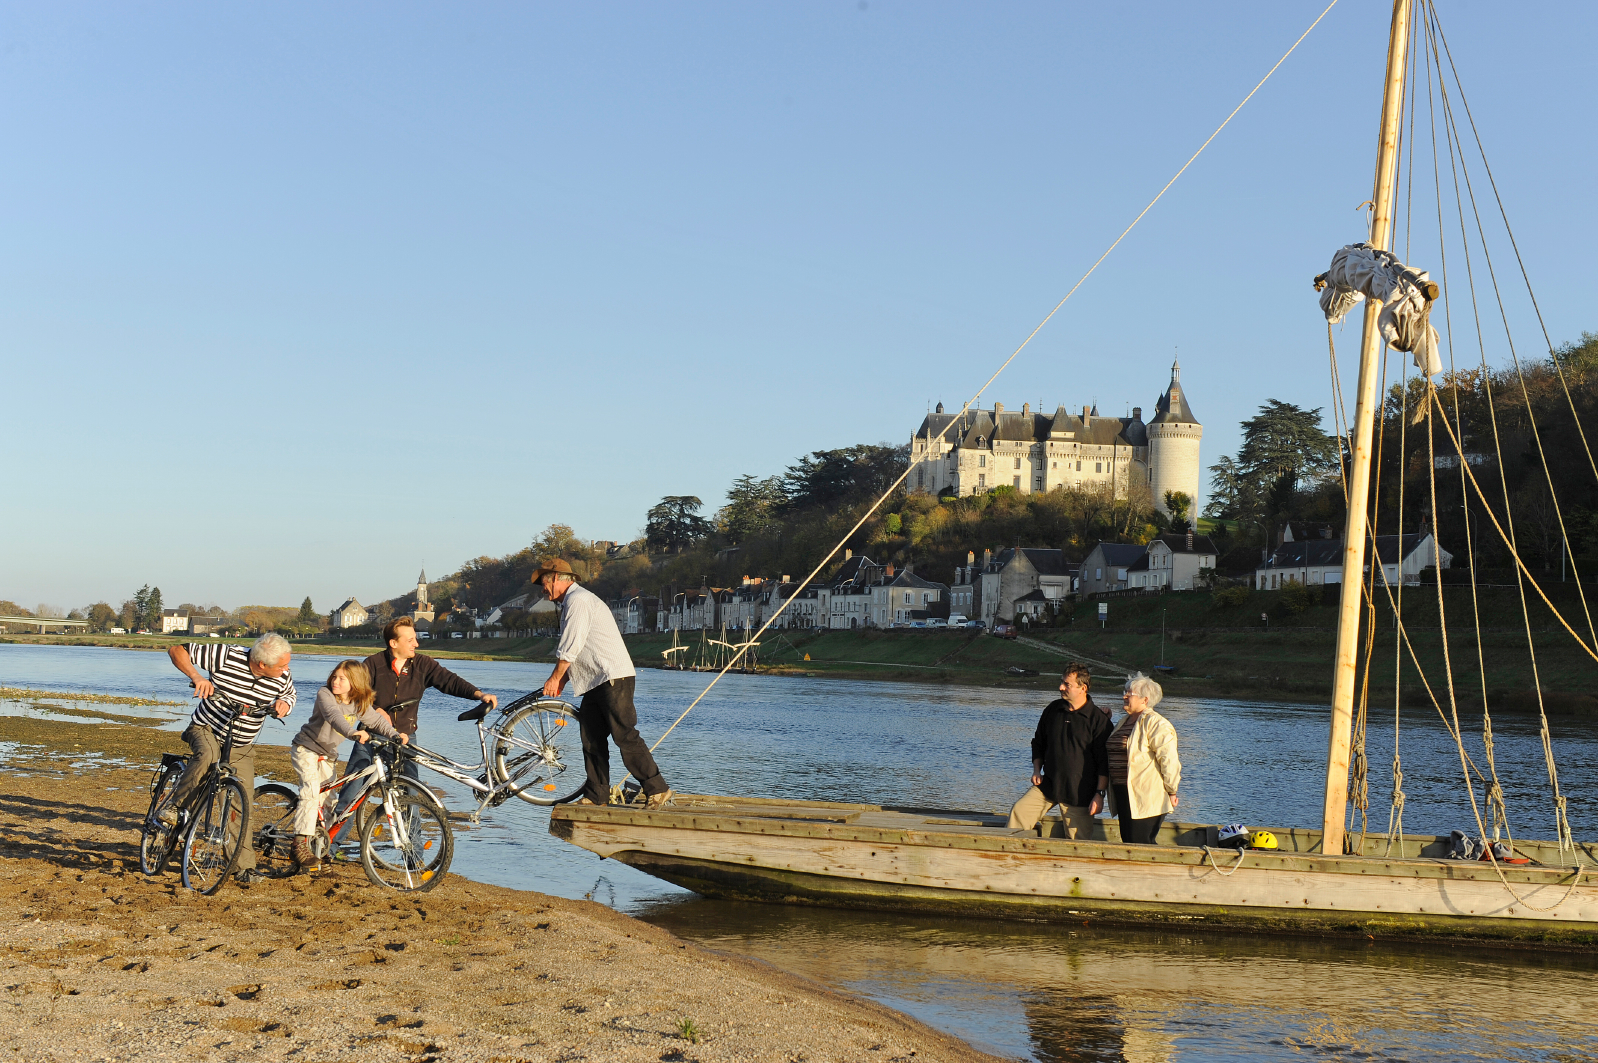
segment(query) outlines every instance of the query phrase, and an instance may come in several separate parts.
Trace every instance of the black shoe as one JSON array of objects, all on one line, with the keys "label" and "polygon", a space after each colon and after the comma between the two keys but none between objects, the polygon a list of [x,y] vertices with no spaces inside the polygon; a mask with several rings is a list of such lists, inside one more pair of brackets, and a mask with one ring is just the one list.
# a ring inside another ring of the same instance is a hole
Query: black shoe
[{"label": "black shoe", "polygon": [[237,871],[234,876],[235,883],[242,888],[247,889],[266,877],[254,868]]}]

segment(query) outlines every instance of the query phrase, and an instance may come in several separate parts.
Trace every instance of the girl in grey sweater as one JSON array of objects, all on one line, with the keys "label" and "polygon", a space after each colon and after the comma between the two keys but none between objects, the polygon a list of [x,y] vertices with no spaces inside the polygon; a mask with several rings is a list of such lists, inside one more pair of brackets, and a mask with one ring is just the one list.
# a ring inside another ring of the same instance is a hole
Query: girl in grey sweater
[{"label": "girl in grey sweater", "polygon": [[406,743],[408,737],[396,731],[383,715],[372,707],[375,696],[367,670],[360,661],[346,660],[337,665],[318,694],[311,717],[291,742],[291,758],[300,782],[300,800],[295,810],[293,858],[300,871],[319,870],[320,863],[311,840],[315,831],[322,787],[336,775],[337,751],[343,739],[351,738],[364,745],[371,732]]}]

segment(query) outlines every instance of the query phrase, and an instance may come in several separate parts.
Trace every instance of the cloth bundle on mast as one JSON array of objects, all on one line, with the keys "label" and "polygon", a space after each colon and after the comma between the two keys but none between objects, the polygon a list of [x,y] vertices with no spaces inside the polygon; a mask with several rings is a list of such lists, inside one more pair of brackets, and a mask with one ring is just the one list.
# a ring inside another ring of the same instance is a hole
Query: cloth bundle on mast
[{"label": "cloth bundle on mast", "polygon": [[1409,269],[1390,252],[1376,249],[1367,243],[1346,245],[1334,254],[1329,271],[1315,278],[1315,289],[1321,292],[1320,305],[1329,323],[1336,324],[1367,296],[1384,302],[1377,326],[1390,347],[1399,351],[1412,352],[1416,368],[1429,377],[1442,372],[1438,334],[1429,322],[1429,310],[1439,291],[1426,272]]}]

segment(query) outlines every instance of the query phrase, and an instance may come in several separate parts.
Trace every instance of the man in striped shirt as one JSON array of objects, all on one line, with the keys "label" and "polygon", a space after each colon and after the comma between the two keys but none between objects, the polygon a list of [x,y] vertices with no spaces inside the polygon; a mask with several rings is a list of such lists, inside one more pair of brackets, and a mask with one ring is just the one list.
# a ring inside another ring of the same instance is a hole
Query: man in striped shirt
[{"label": "man in striped shirt", "polygon": [[[162,823],[171,828],[178,824],[178,811],[218,760],[231,723],[235,740],[229,761],[235,775],[252,794],[255,781],[253,743],[263,724],[264,718],[241,718],[233,721],[230,708],[210,700],[219,691],[237,703],[252,707],[270,704],[279,718],[286,716],[298,700],[289,668],[291,652],[288,642],[274,633],[261,636],[247,651],[238,645],[215,643],[193,643],[171,646],[169,656],[176,668],[192,681],[199,703],[183,738],[194,753],[165,806],[157,814]],[[254,848],[247,844],[240,851],[236,878],[246,887],[256,879]]]}]

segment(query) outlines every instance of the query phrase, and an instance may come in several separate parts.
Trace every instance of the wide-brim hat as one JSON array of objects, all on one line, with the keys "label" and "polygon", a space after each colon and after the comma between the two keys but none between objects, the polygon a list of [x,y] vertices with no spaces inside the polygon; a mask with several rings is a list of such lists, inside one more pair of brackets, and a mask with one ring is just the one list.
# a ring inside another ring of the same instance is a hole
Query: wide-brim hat
[{"label": "wide-brim hat", "polygon": [[580,578],[579,574],[575,572],[572,565],[564,559],[556,557],[541,561],[539,566],[530,577],[532,583],[537,584],[547,575],[565,575],[575,580]]}]

